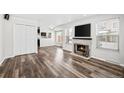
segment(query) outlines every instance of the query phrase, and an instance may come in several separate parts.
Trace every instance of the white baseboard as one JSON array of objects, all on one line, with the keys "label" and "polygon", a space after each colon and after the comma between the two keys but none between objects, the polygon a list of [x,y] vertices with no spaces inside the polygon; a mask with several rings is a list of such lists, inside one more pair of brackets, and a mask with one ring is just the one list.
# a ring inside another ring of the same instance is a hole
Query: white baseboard
[{"label": "white baseboard", "polygon": [[115,64],[116,65],[123,66],[124,68],[124,64],[122,64],[108,60],[105,60],[105,59],[92,56],[91,57],[91,58],[95,58],[99,60],[105,61],[109,63]]},{"label": "white baseboard", "polygon": [[2,63],[3,63],[5,59],[4,57],[0,62],[0,67]]},{"label": "white baseboard", "polygon": [[15,56],[6,56],[8,57],[3,57],[3,58],[0,62],[0,67],[1,65],[4,61],[5,59],[10,58]]},{"label": "white baseboard", "polygon": [[120,64],[120,66],[124,67],[124,64]]},{"label": "white baseboard", "polygon": [[46,47],[57,46],[54,44],[52,45],[40,46],[42,49],[42,47]]}]

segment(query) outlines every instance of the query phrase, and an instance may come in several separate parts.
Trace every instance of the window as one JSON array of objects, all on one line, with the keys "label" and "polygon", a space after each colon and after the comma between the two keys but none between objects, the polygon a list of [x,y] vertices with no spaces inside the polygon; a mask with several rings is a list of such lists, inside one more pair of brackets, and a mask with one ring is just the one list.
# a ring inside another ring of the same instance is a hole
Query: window
[{"label": "window", "polygon": [[97,23],[96,27],[96,31],[97,43],[97,48],[103,48],[115,50],[119,50],[119,29],[120,31],[119,22],[119,18],[110,18],[112,19],[108,19]]},{"label": "window", "polygon": [[73,29],[71,28],[72,29],[68,29],[66,32],[66,44],[72,44],[73,33]]}]

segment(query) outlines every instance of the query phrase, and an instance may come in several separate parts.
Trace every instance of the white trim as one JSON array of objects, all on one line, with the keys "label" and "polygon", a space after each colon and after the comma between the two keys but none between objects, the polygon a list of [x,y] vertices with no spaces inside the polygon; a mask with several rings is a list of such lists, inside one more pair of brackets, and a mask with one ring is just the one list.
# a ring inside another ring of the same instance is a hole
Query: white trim
[{"label": "white trim", "polygon": [[3,58],[0,62],[0,67],[4,61],[6,58]]},{"label": "white trim", "polygon": [[105,59],[92,56],[91,57],[91,58],[95,58],[99,60],[103,61],[117,65],[124,67],[124,64],[119,64],[119,63],[108,60],[105,60]]},{"label": "white trim", "polygon": [[39,47],[39,48],[46,47],[50,47],[57,46],[55,44],[53,45],[51,45]]},{"label": "white trim", "polygon": [[1,65],[4,61],[6,59],[14,57],[14,55],[12,56],[3,57],[3,58],[0,62],[0,67]]},{"label": "white trim", "polygon": [[0,67],[2,63],[3,63],[5,59],[4,57],[0,62]]},{"label": "white trim", "polygon": [[124,67],[124,64],[120,64],[120,66]]}]

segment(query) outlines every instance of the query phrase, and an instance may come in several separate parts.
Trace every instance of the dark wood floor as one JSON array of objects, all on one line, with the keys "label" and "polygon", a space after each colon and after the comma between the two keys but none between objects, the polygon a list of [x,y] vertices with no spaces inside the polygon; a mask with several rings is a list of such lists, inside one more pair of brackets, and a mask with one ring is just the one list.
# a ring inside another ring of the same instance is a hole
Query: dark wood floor
[{"label": "dark wood floor", "polygon": [[65,51],[64,51],[60,48],[53,46],[55,47],[50,47],[40,48],[38,54],[31,54],[19,56],[17,56],[13,58],[6,59],[3,63],[0,68],[0,77],[7,78],[71,78],[86,77],[93,78],[91,77],[100,78],[115,78],[124,77],[124,68],[120,66],[98,60],[92,58],[89,60],[84,59],[71,55],[69,52]]}]

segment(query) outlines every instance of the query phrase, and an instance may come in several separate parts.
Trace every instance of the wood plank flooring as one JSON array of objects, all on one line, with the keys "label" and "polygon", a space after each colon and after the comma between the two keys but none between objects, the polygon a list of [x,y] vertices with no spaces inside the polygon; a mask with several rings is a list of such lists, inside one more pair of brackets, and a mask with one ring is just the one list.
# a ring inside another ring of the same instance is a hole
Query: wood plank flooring
[{"label": "wood plank flooring", "polygon": [[88,60],[77,57],[72,55],[68,52],[67,51],[63,51],[61,48],[53,46],[49,47],[40,48],[38,54],[30,54],[18,56],[11,58],[6,59],[0,67],[0,77],[3,78],[88,78],[120,78],[124,77],[124,68],[120,66],[109,63],[99,60],[92,58]]}]

